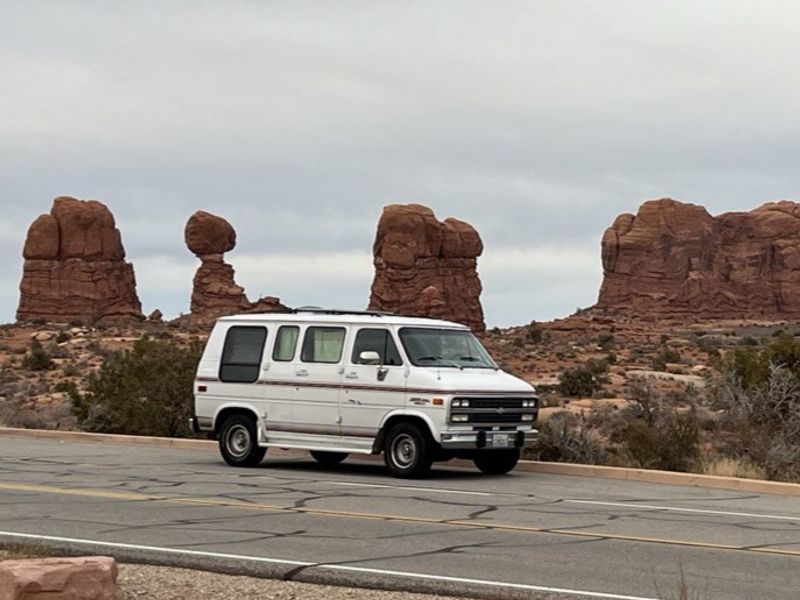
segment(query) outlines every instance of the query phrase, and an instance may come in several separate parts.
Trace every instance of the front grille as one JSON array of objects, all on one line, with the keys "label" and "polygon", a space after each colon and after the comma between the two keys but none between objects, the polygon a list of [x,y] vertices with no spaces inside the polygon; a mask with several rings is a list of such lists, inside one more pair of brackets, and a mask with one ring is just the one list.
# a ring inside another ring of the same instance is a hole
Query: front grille
[{"label": "front grille", "polygon": [[501,414],[493,413],[474,413],[469,415],[470,423],[502,423],[521,422],[521,413],[505,413]]},{"label": "front grille", "polygon": [[532,398],[506,397],[472,397],[464,396],[462,397],[455,397],[454,400],[468,400],[470,404],[470,408],[495,408],[518,409],[522,408],[523,400]]},{"label": "front grille", "polygon": [[469,400],[471,408],[498,408],[517,409],[522,407],[523,398],[512,398],[496,397],[490,398],[468,397],[460,397],[461,400]]},{"label": "front grille", "polygon": [[[457,400],[469,400],[469,407],[452,406],[450,414],[467,415],[469,420],[465,423],[478,425],[511,423],[518,424],[532,424],[532,421],[522,421],[522,413],[538,413],[538,400],[534,397],[507,397],[503,396],[487,397],[460,396],[453,398],[453,403]],[[523,401],[532,399],[536,400],[535,406],[523,407]]]}]

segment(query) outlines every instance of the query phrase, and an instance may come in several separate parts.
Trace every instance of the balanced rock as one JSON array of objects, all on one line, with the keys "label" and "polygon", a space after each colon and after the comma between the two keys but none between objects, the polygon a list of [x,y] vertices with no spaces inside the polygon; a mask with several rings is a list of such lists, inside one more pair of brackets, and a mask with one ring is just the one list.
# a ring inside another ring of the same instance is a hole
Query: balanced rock
[{"label": "balanced rock", "polygon": [[483,247],[479,234],[470,224],[453,218],[439,222],[430,208],[416,204],[386,206],[379,221],[373,250],[375,274],[371,290],[369,309],[394,312],[400,314],[436,317],[463,323],[477,332],[485,331],[483,311],[480,302],[482,287],[477,272],[477,257],[482,253]]},{"label": "balanced rock", "polygon": [[20,301],[17,313],[18,320],[44,319],[50,321],[91,320],[117,320],[142,319],[141,306],[137,295],[133,266],[125,261],[125,251],[112,214],[104,204],[94,200],[84,201],[69,197],[59,197],[54,200],[51,212],[37,217],[29,228],[23,251],[24,262]]},{"label": "balanced rock", "polygon": [[604,278],[597,307],[644,313],[694,314],[707,316],[800,315],[800,204],[786,201],[768,203],[749,212],[728,212],[715,217],[699,206],[665,198],[644,202],[636,215],[621,214],[601,239]]},{"label": "balanced rock", "polygon": [[236,233],[231,224],[223,218],[204,211],[197,211],[188,220],[185,227],[185,241],[188,248],[202,261],[194,277],[191,301],[191,312],[194,319],[204,321],[216,319],[221,316],[246,312],[272,312],[286,309],[277,298],[267,296],[252,304],[248,299],[244,289],[235,282],[235,272],[232,266],[224,261],[224,253],[234,249],[236,242]]}]

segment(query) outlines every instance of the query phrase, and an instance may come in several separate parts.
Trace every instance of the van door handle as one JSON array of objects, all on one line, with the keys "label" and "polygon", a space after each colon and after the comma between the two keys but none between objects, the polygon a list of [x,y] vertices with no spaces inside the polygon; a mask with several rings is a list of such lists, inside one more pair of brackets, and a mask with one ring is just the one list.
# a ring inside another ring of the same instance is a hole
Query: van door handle
[{"label": "van door handle", "polygon": [[309,373],[307,370],[303,369],[301,370],[296,371],[296,376],[304,377],[309,375]]},{"label": "van door handle", "polygon": [[349,379],[358,379],[358,374],[355,372],[349,372],[345,374],[345,377]]}]

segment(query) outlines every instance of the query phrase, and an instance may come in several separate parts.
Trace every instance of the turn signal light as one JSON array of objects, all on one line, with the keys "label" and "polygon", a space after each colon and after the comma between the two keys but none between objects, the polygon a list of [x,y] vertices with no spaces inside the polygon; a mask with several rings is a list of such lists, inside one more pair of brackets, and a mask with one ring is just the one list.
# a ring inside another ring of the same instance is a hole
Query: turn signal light
[{"label": "turn signal light", "polygon": [[197,387],[197,391],[200,392],[206,392],[207,390],[207,386],[203,385],[201,385]]}]

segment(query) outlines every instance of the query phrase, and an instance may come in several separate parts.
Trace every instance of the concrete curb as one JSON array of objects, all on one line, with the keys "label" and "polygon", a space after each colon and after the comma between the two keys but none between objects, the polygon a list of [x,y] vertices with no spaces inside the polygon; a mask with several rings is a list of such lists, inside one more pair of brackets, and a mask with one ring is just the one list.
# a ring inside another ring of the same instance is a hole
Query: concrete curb
[{"label": "concrete curb", "polygon": [[[756,493],[763,493],[794,496],[800,496],[800,484],[699,474],[629,468],[522,460],[517,467],[518,471],[548,474],[576,476],[694,487],[702,487]],[[142,445],[154,447],[205,450],[216,450],[218,444],[210,440],[138,436],[70,431],[8,428],[0,427],[0,436],[17,436],[89,443],[112,443]],[[304,456],[304,451],[283,451],[278,456],[285,458]],[[368,460],[379,460],[381,458],[364,455],[357,458]],[[454,461],[461,466],[472,466],[464,461]]]}]

